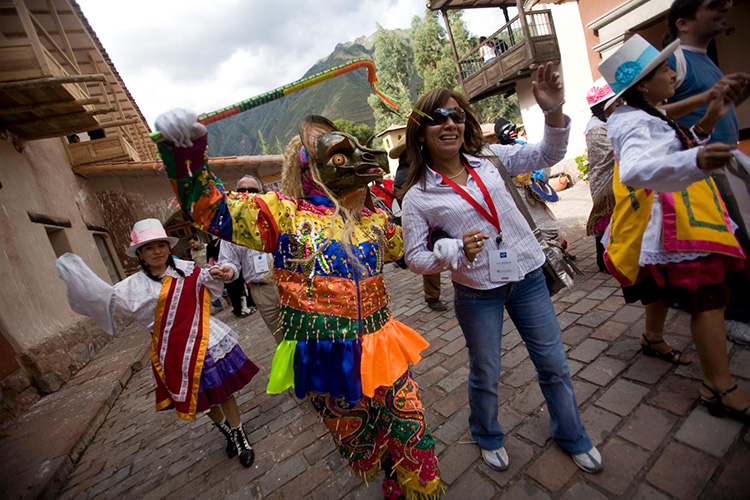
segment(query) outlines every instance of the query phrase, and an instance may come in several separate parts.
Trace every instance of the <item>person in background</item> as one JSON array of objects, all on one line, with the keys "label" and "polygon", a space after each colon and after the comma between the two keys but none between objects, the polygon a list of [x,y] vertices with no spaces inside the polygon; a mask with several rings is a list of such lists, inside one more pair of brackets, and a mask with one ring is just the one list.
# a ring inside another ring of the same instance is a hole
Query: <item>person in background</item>
[{"label": "person in background", "polygon": [[[427,274],[447,270],[451,273],[454,290],[454,310],[469,350],[470,371],[468,384],[470,412],[469,428],[487,466],[502,471],[509,467],[509,458],[504,446],[504,434],[498,418],[498,382],[501,372],[501,351],[503,320],[506,309],[523,340],[536,369],[538,382],[549,409],[551,436],[572,458],[576,465],[588,473],[602,471],[602,458],[586,431],[579,413],[559,325],[542,269],[546,258],[534,234],[515,203],[498,170],[504,168],[514,175],[553,165],[565,156],[571,121],[562,112],[564,92],[560,76],[549,63],[539,67],[532,89],[537,102],[545,114],[544,136],[540,144],[486,146],[475,113],[463,96],[449,89],[437,89],[421,97],[414,107],[422,112],[407,123],[406,142],[411,168],[404,187],[405,194],[402,211],[406,260],[412,271]],[[438,240],[432,252],[427,247],[428,232],[435,228],[442,228],[450,237]]]},{"label": "person in background", "polygon": [[[206,245],[202,241],[199,235],[195,233],[188,235],[188,240],[190,257],[197,267],[203,269],[207,269],[210,267],[208,262]],[[212,300],[211,304],[212,308],[211,313],[215,314],[223,310],[224,308],[220,298]]]},{"label": "person in background", "polygon": [[[409,172],[409,163],[407,158],[406,145],[406,138],[404,135],[389,152],[390,158],[399,160],[399,165],[394,180],[394,189],[396,200],[400,205],[403,201],[403,186]],[[440,301],[441,287],[441,272],[435,273],[423,274],[423,289],[425,301],[430,309],[437,312],[442,312],[447,310],[447,306]],[[401,226],[401,217],[398,216],[396,223]],[[404,260],[403,268],[408,267]]]},{"label": "person in background", "polygon": [[488,63],[497,57],[497,54],[494,43],[492,40],[487,41],[487,37],[481,36],[478,42],[483,43],[486,41],[486,43],[480,47],[480,54],[485,63]]},{"label": "person in background", "polygon": [[[232,305],[232,313],[237,317],[246,317],[255,313],[256,309],[253,300],[249,295],[244,281],[232,275],[220,276],[225,282],[224,298],[228,303]],[[227,243],[218,238],[213,238],[206,246],[206,252],[209,266],[223,266],[225,262],[221,262],[221,251]]]},{"label": "person in background", "polygon": [[615,95],[604,79],[600,77],[587,92],[586,98],[592,113],[592,117],[589,121],[584,132],[586,140],[588,155],[588,181],[593,204],[586,226],[587,236],[594,235],[596,247],[596,260],[600,272],[609,273],[604,262],[604,246],[601,239],[610,221],[615,202],[612,184],[615,160],[611,144],[608,139],[606,121],[622,102],[621,99],[610,100]]},{"label": "person in background", "polygon": [[[254,306],[259,313],[278,345],[284,338],[279,327],[280,307],[278,293],[273,280],[273,255],[238,245],[228,241],[222,241],[218,260],[221,265],[230,267],[232,272],[225,278],[239,280],[246,287]],[[251,175],[246,175],[239,180],[234,191],[240,193],[257,194],[263,192],[263,185],[260,179]]]}]

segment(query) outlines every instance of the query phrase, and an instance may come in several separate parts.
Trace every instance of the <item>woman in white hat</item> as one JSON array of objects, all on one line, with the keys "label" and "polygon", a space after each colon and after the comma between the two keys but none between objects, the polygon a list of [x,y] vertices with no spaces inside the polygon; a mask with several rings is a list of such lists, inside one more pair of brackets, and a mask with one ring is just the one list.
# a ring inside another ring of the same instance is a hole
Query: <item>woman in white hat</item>
[{"label": "woman in white hat", "polygon": [[247,384],[258,371],[258,367],[246,357],[236,340],[238,335],[226,325],[209,315],[211,296],[220,298],[224,283],[218,278],[224,274],[219,268],[201,269],[192,262],[174,259],[170,252],[179,240],[168,235],[157,219],[144,219],[135,224],[131,233],[131,244],[125,254],[138,259],[143,270],[112,286],[102,280],[76,255],[67,252],[56,261],[58,271],[68,288],[68,299],[72,310],[90,317],[111,336],[117,332],[116,320],[136,320],[151,332],[152,365],[157,410],[174,409],[180,419],[195,420],[197,412],[208,411],[208,415],[227,440],[226,454],[231,458],[239,454],[242,465],[248,467],[253,463],[254,453],[245,435],[234,394]]},{"label": "woman in white hat", "polygon": [[607,120],[622,102],[621,98],[610,100],[615,94],[603,78],[599,78],[587,92],[586,99],[593,114],[584,131],[587,146],[588,166],[587,176],[593,204],[586,226],[587,235],[594,235],[596,243],[596,250],[597,264],[601,272],[608,273],[604,260],[604,246],[601,241],[603,235],[610,220],[615,203],[612,187],[612,181],[614,169],[614,156],[611,143],[607,137]]},{"label": "woman in white hat", "polygon": [[640,300],[647,307],[646,331],[641,340],[644,353],[653,355],[659,349],[659,356],[678,364],[682,357],[677,351],[664,352],[663,326],[669,307],[676,307],[691,313],[691,331],[701,364],[703,379],[701,397],[712,415],[733,417],[744,422],[750,420],[750,397],[738,387],[730,374],[725,341],[724,313],[730,287],[746,291],[748,286],[748,265],[732,229],[730,220],[710,174],[711,170],[722,167],[731,157],[735,146],[718,143],[705,145],[713,128],[733,104],[724,91],[711,101],[705,115],[689,130],[682,127],[656,107],[674,94],[675,73],[668,67],[666,59],[676,49],[677,41],[660,52],[636,34],[598,67],[616,95],[612,99],[622,96],[627,104],[617,109],[608,120],[608,133],[616,159],[613,186],[616,203],[610,227],[605,260],[609,269],[622,285],[624,298],[628,303]]}]

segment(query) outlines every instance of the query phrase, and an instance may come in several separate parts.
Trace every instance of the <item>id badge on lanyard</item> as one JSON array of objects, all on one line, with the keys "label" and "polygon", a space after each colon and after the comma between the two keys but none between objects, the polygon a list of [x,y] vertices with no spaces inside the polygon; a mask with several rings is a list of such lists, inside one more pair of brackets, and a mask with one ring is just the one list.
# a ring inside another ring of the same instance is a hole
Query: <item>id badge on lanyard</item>
[{"label": "id badge on lanyard", "polygon": [[498,233],[495,239],[498,248],[494,250],[487,249],[490,269],[490,281],[494,283],[504,283],[518,281],[520,268],[516,250],[504,244],[502,238],[502,232],[494,203],[484,183],[472,167],[467,167],[470,176],[474,179],[481,191],[489,212],[459,185],[444,175],[442,180],[452,188],[477,211],[480,215],[497,229]]},{"label": "id badge on lanyard", "polygon": [[264,274],[268,272],[269,268],[267,257],[265,253],[260,253],[260,254],[253,256],[253,261],[254,269],[256,274]]},{"label": "id badge on lanyard", "polygon": [[505,245],[501,245],[501,249],[489,251],[490,281],[494,283],[501,283],[514,282],[519,280],[519,265],[516,250]]}]

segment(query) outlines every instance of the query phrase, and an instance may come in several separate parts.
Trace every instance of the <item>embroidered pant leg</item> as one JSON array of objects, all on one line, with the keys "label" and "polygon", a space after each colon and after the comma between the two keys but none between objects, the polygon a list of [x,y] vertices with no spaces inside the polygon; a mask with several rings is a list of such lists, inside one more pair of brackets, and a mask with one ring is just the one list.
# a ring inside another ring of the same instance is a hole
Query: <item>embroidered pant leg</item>
[{"label": "embroidered pant leg", "polygon": [[382,435],[395,471],[399,485],[407,499],[438,499],[444,490],[440,477],[433,439],[426,425],[423,408],[418,396],[418,386],[407,370],[391,387],[379,387],[375,392],[371,405],[377,420],[378,437]]},{"label": "embroidered pant leg", "polygon": [[347,403],[343,398],[333,398],[326,394],[309,393],[311,402],[323,421],[334,440],[342,456],[347,459],[354,474],[366,481],[371,481],[378,476],[381,466],[381,456],[386,450],[383,433],[378,433],[376,426],[376,415],[373,415],[373,410],[370,398],[365,397],[356,404]]}]

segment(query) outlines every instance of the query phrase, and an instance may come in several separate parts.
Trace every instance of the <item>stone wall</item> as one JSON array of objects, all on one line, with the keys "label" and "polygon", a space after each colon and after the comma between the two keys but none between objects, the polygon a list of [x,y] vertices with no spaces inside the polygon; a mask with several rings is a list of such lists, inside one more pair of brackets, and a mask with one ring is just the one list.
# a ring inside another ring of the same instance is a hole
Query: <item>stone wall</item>
[{"label": "stone wall", "polygon": [[7,377],[0,381],[1,396],[0,403],[0,424],[32,405],[44,395],[57,391],[74,375],[89,362],[100,349],[110,341],[111,337],[88,319],[84,319],[54,336],[20,354],[19,359],[22,367]]}]

